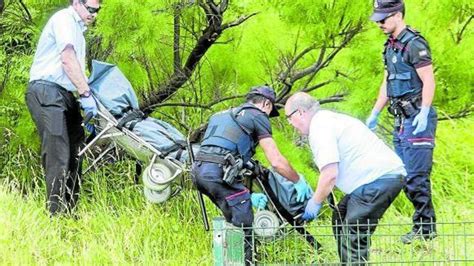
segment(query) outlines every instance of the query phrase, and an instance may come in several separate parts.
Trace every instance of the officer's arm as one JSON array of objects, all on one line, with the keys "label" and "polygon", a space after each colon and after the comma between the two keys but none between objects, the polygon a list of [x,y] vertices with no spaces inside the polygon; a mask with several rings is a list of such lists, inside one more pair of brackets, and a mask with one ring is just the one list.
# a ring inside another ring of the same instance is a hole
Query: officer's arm
[{"label": "officer's arm", "polygon": [[423,83],[422,92],[422,106],[426,106],[427,107],[431,106],[434,97],[435,87],[435,83],[433,69],[432,64],[425,66],[416,69],[418,75]]},{"label": "officer's arm", "polygon": [[387,84],[386,80],[388,75],[386,70],[385,69],[384,74],[383,81],[381,85],[379,90],[379,94],[376,102],[374,106],[373,110],[379,112],[383,109],[387,102],[388,101],[387,90],[386,88]]},{"label": "officer's arm", "polygon": [[281,154],[275,142],[272,137],[268,137],[259,140],[259,144],[262,148],[267,159],[270,163],[273,168],[281,175],[285,177],[291,181],[295,183],[299,181],[299,176],[289,163],[287,159]]},{"label": "officer's arm", "polygon": [[72,45],[67,45],[61,53],[60,59],[61,57],[62,66],[67,76],[75,87],[76,87],[80,95],[84,93],[84,92],[90,90],[87,82],[82,71],[80,64],[76,56],[76,53]]},{"label": "officer's arm", "polygon": [[333,189],[336,183],[336,178],[338,174],[338,163],[332,163],[325,166],[321,169],[321,171],[316,190],[313,196],[313,199],[318,203],[322,203],[328,196]]}]

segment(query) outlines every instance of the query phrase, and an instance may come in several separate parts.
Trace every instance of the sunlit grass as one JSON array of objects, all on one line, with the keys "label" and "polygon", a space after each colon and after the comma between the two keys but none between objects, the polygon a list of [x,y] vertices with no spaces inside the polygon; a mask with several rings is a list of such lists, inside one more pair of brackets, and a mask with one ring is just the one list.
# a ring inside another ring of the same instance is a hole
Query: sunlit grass
[{"label": "sunlit grass", "polygon": [[[126,160],[104,166],[100,170],[86,174],[82,183],[81,200],[75,215],[50,218],[44,207],[44,183],[38,157],[35,152],[21,147],[4,162],[1,175],[0,196],[0,264],[14,265],[35,264],[154,264],[181,265],[212,264],[212,232],[204,232],[197,197],[188,179],[184,182],[185,190],[162,205],[154,205],[147,203],[142,194],[142,185],[134,183],[134,162]],[[434,203],[439,222],[455,222],[472,221],[473,214],[473,159],[474,147],[468,140],[472,133],[473,120],[440,123],[432,178]],[[399,226],[391,226],[387,237],[388,229],[378,228],[375,235],[371,260],[379,262],[397,258],[409,260],[424,256],[429,260],[452,260],[461,257],[465,245],[464,240],[446,237],[435,240],[433,244],[404,246],[399,243],[399,236],[409,231],[413,208],[402,192],[381,222],[385,224],[404,224]],[[329,262],[337,261],[336,245],[329,227],[330,210],[325,206],[315,228],[311,232],[319,237],[325,249],[318,253],[308,247],[301,237],[293,235],[270,244],[260,246],[259,250],[264,258],[274,262],[300,263]],[[285,154],[298,170],[304,173],[314,186],[317,175],[308,165],[311,161],[308,149],[292,148],[289,141],[283,141],[284,134],[278,133],[276,138]],[[463,233],[461,225],[439,227],[440,234]],[[218,210],[206,199],[209,217],[220,216]],[[452,246],[458,248],[447,254],[439,252]],[[472,227],[466,227],[467,233],[473,234]],[[301,256],[310,254],[304,261]]]}]

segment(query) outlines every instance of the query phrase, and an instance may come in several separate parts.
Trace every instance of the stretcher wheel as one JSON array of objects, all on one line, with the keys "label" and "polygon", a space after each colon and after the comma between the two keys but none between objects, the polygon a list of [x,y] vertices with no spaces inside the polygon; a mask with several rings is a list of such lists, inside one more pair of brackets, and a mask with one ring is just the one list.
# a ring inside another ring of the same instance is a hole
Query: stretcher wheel
[{"label": "stretcher wheel", "polygon": [[146,187],[144,187],[144,193],[145,197],[149,202],[154,203],[156,204],[165,202],[167,200],[171,197],[171,187],[169,186],[163,190],[159,191],[150,189]]},{"label": "stretcher wheel", "polygon": [[271,237],[276,235],[279,230],[280,222],[279,218],[272,212],[267,210],[260,210],[262,211],[257,211],[254,216],[254,228],[255,234],[261,237]]},{"label": "stretcher wheel", "polygon": [[172,174],[171,170],[165,165],[156,163],[148,166],[145,170],[142,175],[142,179],[145,187],[150,188],[148,189],[160,191],[164,189],[169,186],[169,179]]}]

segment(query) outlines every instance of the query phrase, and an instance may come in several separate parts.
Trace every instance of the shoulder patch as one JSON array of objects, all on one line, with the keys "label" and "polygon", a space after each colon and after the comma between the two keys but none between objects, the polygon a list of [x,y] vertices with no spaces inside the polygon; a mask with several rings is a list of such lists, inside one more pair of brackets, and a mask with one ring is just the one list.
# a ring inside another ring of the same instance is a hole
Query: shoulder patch
[{"label": "shoulder patch", "polygon": [[420,52],[419,50],[419,55],[420,57],[427,56],[428,53],[427,50],[421,50]]}]

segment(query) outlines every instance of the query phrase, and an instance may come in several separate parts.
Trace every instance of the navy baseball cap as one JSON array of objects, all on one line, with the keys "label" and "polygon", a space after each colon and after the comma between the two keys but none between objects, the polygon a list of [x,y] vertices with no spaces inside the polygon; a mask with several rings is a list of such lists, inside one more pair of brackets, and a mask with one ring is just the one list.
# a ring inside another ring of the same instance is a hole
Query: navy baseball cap
[{"label": "navy baseball cap", "polygon": [[270,87],[266,85],[261,85],[263,86],[256,86],[251,88],[247,95],[247,96],[252,95],[259,95],[264,97],[271,101],[272,105],[272,109],[269,115],[269,117],[274,117],[279,116],[279,113],[277,109],[275,104],[276,98],[276,94],[274,90]]},{"label": "navy baseball cap", "polygon": [[374,21],[375,22],[381,21],[397,12],[402,11],[404,7],[404,4],[402,0],[374,0],[374,10],[370,18],[370,20]]}]

